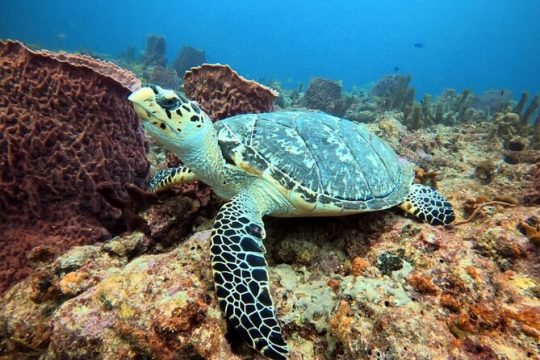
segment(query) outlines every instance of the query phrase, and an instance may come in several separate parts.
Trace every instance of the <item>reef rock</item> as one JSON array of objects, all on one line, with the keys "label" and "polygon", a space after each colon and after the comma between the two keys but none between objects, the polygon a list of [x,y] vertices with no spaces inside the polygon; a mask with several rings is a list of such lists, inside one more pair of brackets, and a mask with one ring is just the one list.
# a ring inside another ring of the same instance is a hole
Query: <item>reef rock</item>
[{"label": "reef rock", "polygon": [[304,95],[304,103],[307,108],[312,109],[320,110],[336,116],[343,116],[350,105],[352,98],[343,99],[342,94],[342,88],[339,82],[327,79],[320,78],[316,78],[311,80],[310,84]]},{"label": "reef rock", "polygon": [[144,75],[144,76],[148,81],[148,83],[158,85],[165,88],[177,90],[180,86],[180,80],[176,70],[169,68],[165,68],[161,66],[153,66],[146,69]]},{"label": "reef rock", "polygon": [[[133,359],[148,357],[163,359],[192,359],[198,357],[213,359],[235,358],[225,338],[226,324],[221,318],[215,299],[208,295],[211,276],[211,268],[205,251],[209,251],[208,241],[209,233],[203,232],[194,237],[175,250],[166,254],[142,256],[128,263],[126,257],[112,252],[109,246],[90,246],[75,248],[62,256],[49,266],[13,288],[2,301],[0,320],[6,331],[2,335],[0,353],[5,353],[8,348],[15,357],[22,356],[21,348],[29,347],[54,358],[117,358]],[[141,235],[134,234],[115,241],[131,248],[130,243],[142,241]]]},{"label": "reef rock", "polygon": [[166,52],[166,41],[164,36],[151,34],[147,36],[147,41],[146,48],[141,60],[145,68],[156,66],[165,67],[167,63]]},{"label": "reef rock", "polygon": [[206,61],[205,51],[196,49],[188,46],[184,46],[180,51],[174,61],[172,66],[178,74],[182,75],[188,70],[193,67],[199,66],[205,63]]}]

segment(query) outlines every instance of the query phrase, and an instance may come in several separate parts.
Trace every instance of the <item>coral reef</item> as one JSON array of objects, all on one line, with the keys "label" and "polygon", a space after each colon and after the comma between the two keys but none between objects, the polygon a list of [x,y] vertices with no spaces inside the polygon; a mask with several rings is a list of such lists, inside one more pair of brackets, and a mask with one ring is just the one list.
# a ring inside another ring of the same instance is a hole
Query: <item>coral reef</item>
[{"label": "coral reef", "polygon": [[172,66],[181,77],[188,70],[193,67],[200,66],[206,62],[206,58],[205,51],[201,50],[188,46],[183,46],[173,62]]},{"label": "coral reef", "polygon": [[540,112],[535,119],[535,114],[540,105],[540,98],[537,94],[527,106],[529,96],[527,92],[523,92],[519,101],[510,111],[508,105],[498,112],[492,117],[492,121],[497,125],[493,135],[499,138],[503,143],[506,150],[510,151],[509,157],[513,163],[522,162],[526,162],[533,163],[538,161],[538,154],[534,151],[540,151]]},{"label": "coral reef", "polygon": [[201,66],[193,68],[185,73],[184,78],[184,90],[187,97],[197,101],[204,110],[214,121],[229,117],[234,115],[246,113],[256,113],[272,111],[275,99],[278,95],[277,91],[271,89],[256,82],[245,79],[227,65],[213,64],[205,64]]},{"label": "coral reef", "polygon": [[137,60],[137,48],[134,46],[128,46],[119,56],[119,60],[121,60],[128,63],[135,63]]},{"label": "coral reef", "polygon": [[476,96],[472,105],[474,108],[483,112],[489,117],[496,113],[501,112],[509,112],[513,97],[511,90],[487,90],[482,95]]},{"label": "coral reef", "polygon": [[531,101],[527,107],[526,105],[529,96],[527,92],[524,92],[515,108],[512,111],[519,116],[519,126],[518,130],[520,135],[528,138],[535,149],[540,150],[540,111],[535,119],[533,122],[534,114],[540,105],[540,96],[536,95]]},{"label": "coral reef", "polygon": [[120,214],[118,210],[110,206],[97,191],[99,184],[108,184],[117,197],[126,197],[125,184],[132,183],[143,186],[148,169],[143,136],[136,116],[126,98],[140,83],[132,74],[110,63],[105,63],[85,56],[43,51],[35,52],[26,48],[20,43],[8,41],[0,43],[0,143],[0,231],[3,235],[3,244],[0,254],[3,260],[0,269],[0,292],[30,271],[25,255],[38,244],[51,246],[55,251],[62,251],[75,244],[87,243],[106,238],[116,231]]},{"label": "coral reef", "polygon": [[437,101],[435,113],[434,122],[448,125],[475,120],[474,115],[474,110],[472,109],[472,105],[475,101],[475,97],[469,89],[465,89],[462,93],[458,93],[453,89],[446,89]]},{"label": "coral reef", "polygon": [[421,103],[415,101],[415,90],[409,86],[412,76],[396,75],[389,75],[382,78],[372,89],[371,94],[379,102],[378,106],[385,111],[399,111],[403,114],[402,123],[412,130],[416,130],[436,124],[452,125],[464,122],[474,122],[485,121],[489,115],[497,111],[507,111],[511,100],[511,93],[507,91],[488,91],[478,98],[467,89],[458,94],[454,89],[447,89],[434,102],[430,94],[424,94]]},{"label": "coral reef", "polygon": [[148,83],[158,85],[168,89],[179,89],[180,85],[180,80],[178,76],[177,71],[171,68],[166,68],[159,66],[153,66],[146,69],[144,73],[144,78],[147,79]]},{"label": "coral reef", "polygon": [[531,170],[530,182],[528,187],[524,193],[523,198],[524,203],[532,205],[540,205],[540,160]]},{"label": "coral reef", "polygon": [[7,294],[2,303],[0,320],[6,331],[1,336],[10,335],[10,340],[1,342],[0,353],[5,354],[7,349],[15,358],[23,356],[25,348],[57,358],[120,358],[133,359],[147,357],[163,359],[191,358],[236,359],[225,337],[226,325],[221,318],[215,299],[209,297],[207,285],[212,279],[208,257],[202,251],[208,251],[208,232],[203,232],[192,238],[174,251],[161,255],[144,255],[129,263],[125,250],[132,249],[145,240],[139,233],[113,241],[104,246],[88,246],[73,249],[19,285]]},{"label": "coral reef", "polygon": [[353,100],[353,97],[342,97],[342,87],[339,82],[322,78],[312,79],[304,95],[303,101],[307,108],[320,110],[336,116],[342,117],[350,106]]},{"label": "coral reef", "polygon": [[528,106],[526,106],[527,102],[529,96],[527,92],[523,92],[521,96],[519,102],[513,110],[513,112],[520,115],[520,122],[522,127],[525,128],[528,126],[533,115],[540,105],[540,97],[537,95],[533,98]]},{"label": "coral reef", "polygon": [[164,36],[151,34],[147,36],[146,48],[141,60],[145,68],[155,66],[166,67],[167,62],[166,53],[166,41]]},{"label": "coral reef", "polygon": [[521,97],[518,103],[514,108],[512,113],[502,113],[496,114],[494,121],[497,126],[496,133],[502,141],[505,148],[504,155],[505,161],[511,164],[517,164],[521,163],[536,164],[531,168],[529,177],[530,181],[523,193],[523,202],[530,205],[536,205],[540,204],[540,113],[533,122],[534,114],[540,105],[540,97],[536,94],[527,107],[528,93],[524,92]]},{"label": "coral reef", "polygon": [[407,114],[411,111],[415,93],[414,89],[409,87],[409,84],[412,78],[409,74],[408,76],[402,75],[388,75],[379,80],[378,82],[374,87],[371,92],[372,95],[383,99],[382,106],[385,110],[400,110]]},{"label": "coral reef", "polygon": [[[459,220],[447,228],[429,226],[405,215],[398,209],[338,218],[267,218],[265,245],[272,293],[283,332],[291,348],[291,359],[540,359],[540,266],[538,261],[540,232],[540,163],[535,165],[535,150],[531,130],[534,126],[534,110],[528,118],[529,129],[523,134],[522,118],[531,106],[511,109],[492,91],[481,101],[465,90],[461,95],[451,91],[433,101],[427,94],[420,103],[414,103],[407,78],[385,80],[373,96],[355,91],[354,101],[346,113],[386,140],[401,156],[417,165],[415,181],[437,187],[453,204]],[[12,287],[0,300],[0,358],[197,359],[249,359],[261,357],[243,343],[222,318],[214,291],[208,253],[211,222],[221,202],[206,185],[194,183],[167,190],[150,200],[143,191],[129,184],[117,195],[107,183],[95,188],[127,221],[129,227],[145,231],[119,235],[105,242],[76,247],[57,258],[50,244],[35,247],[27,256],[35,270],[25,279]],[[216,119],[252,108],[250,89],[259,85],[244,79],[234,79],[235,72],[222,66],[202,66],[204,80],[191,78],[185,93],[206,106]],[[179,159],[149,141],[152,172],[162,167],[179,165]],[[301,87],[290,92],[283,90],[282,106],[300,108],[303,102]],[[256,102],[272,105],[276,94],[267,89],[264,101],[255,96]],[[225,104],[234,105],[230,113],[219,113]],[[222,89],[227,90],[218,101],[211,102]],[[486,115],[499,111],[490,122]],[[154,204],[148,208],[141,205],[149,200]]]},{"label": "coral reef", "polygon": [[485,120],[486,116],[485,112],[473,108],[476,98],[469,89],[465,89],[461,94],[452,89],[446,89],[441,96],[437,98],[435,102],[432,102],[431,95],[427,94],[423,96],[422,104],[415,104],[412,117],[404,116],[405,121],[409,123],[411,128],[415,129],[434,124],[440,124],[451,125],[466,122],[479,122]]},{"label": "coral reef", "polygon": [[[527,210],[524,206],[488,214],[478,223],[463,224],[451,230],[435,228],[392,212],[334,219],[269,219],[267,243],[272,291],[285,334],[292,348],[292,358],[448,358],[466,359],[490,353],[492,358],[525,359],[539,356],[537,345],[540,333],[540,302],[537,282],[539,271],[532,246],[514,226]],[[32,354],[44,357],[84,358],[121,356],[134,359],[144,357],[167,358],[249,359],[256,355],[237,340],[222,318],[212,287],[212,276],[208,256],[210,230],[197,232],[168,252],[151,255],[137,255],[156,247],[151,239],[139,233],[117,237],[106,243],[75,248],[57,259],[44,261],[36,272],[10,290],[0,304],[0,354],[17,358]],[[164,218],[152,209],[145,212],[153,234],[177,221],[173,216]],[[456,201],[464,195],[457,178],[440,184]],[[162,205],[170,208],[174,202]]]},{"label": "coral reef", "polygon": [[518,224],[517,228],[519,229],[521,233],[525,235],[531,242],[540,247],[540,220],[536,217],[531,217],[526,220]]},{"label": "coral reef", "polygon": [[[510,165],[499,159],[487,164],[478,163],[478,153],[495,160],[503,148],[488,134],[497,127],[493,123],[450,126],[435,125],[436,131],[425,129],[409,132],[395,119],[387,117],[371,125],[402,153],[425,163],[426,170],[417,170],[418,181],[426,182],[437,180],[438,188],[448,196],[458,211],[472,219],[450,229],[437,228],[405,217],[397,210],[340,218],[268,219],[266,246],[270,269],[271,289],[283,329],[292,349],[292,359],[421,358],[476,358],[525,359],[540,356],[537,346],[540,337],[540,269],[537,261],[536,224],[529,217],[540,218],[539,209],[520,205],[510,197],[518,198],[531,164]],[[181,196],[181,189],[176,189],[177,198],[161,195],[161,201],[141,214],[149,223],[151,237],[137,233],[117,237],[103,244],[76,248],[53,261],[45,250],[35,251],[32,258],[41,264],[31,276],[11,289],[2,300],[0,307],[0,354],[17,358],[28,356],[80,358],[86,357],[167,358],[249,359],[256,355],[234,336],[221,316],[212,287],[211,268],[208,261],[210,220],[215,213],[211,211],[199,218],[203,203]],[[487,185],[483,175],[477,175],[477,167],[487,168],[491,180]],[[186,240],[194,223],[198,224],[195,234]],[[514,206],[502,206],[495,202],[512,201]],[[524,223],[530,227],[519,232]]]}]

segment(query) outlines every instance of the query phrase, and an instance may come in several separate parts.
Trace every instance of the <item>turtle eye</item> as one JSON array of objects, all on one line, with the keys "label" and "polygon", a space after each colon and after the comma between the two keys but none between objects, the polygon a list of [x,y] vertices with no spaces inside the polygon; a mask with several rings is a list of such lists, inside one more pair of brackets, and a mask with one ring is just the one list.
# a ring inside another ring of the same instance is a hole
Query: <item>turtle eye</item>
[{"label": "turtle eye", "polygon": [[177,108],[180,104],[180,100],[177,98],[173,98],[162,98],[157,100],[157,103],[163,108],[167,110],[171,110]]}]

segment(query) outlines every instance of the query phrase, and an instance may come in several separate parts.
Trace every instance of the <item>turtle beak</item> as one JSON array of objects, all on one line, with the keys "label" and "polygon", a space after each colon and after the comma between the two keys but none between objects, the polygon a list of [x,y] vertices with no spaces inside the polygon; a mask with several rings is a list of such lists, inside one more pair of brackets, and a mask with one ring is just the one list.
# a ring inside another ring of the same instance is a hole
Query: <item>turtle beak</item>
[{"label": "turtle beak", "polygon": [[128,98],[129,101],[136,103],[142,103],[145,101],[151,100],[155,95],[154,91],[149,87],[142,87],[131,94]]},{"label": "turtle beak", "polygon": [[132,102],[135,110],[139,118],[144,121],[151,117],[148,111],[144,106],[150,104],[153,100],[155,96],[155,92],[149,87],[143,87],[136,91],[131,94],[127,99]]}]

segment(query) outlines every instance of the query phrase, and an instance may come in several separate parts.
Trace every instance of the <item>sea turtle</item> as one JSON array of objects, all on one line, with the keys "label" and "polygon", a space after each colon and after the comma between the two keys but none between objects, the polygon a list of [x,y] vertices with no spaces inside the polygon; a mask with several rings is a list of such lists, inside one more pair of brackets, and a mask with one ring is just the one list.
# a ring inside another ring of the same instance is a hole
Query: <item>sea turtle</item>
[{"label": "sea turtle", "polygon": [[211,186],[218,196],[231,200],[223,205],[215,220],[211,237],[211,257],[215,286],[221,310],[240,335],[254,348],[270,359],[287,359],[289,351],[276,316],[270,292],[263,240],[266,236],[262,216],[292,217],[335,216],[382,210],[396,206],[434,225],[450,224],[455,218],[452,207],[445,197],[432,188],[413,183],[414,173],[412,165],[400,159],[390,147],[360,124],[319,112],[279,112],[238,115],[213,123],[197,104],[179,93],[156,86],[148,86],[138,90],[129,97],[147,132],[181,159],[183,166],[159,171],[150,182],[150,189],[156,191],[184,182],[199,180]]}]

